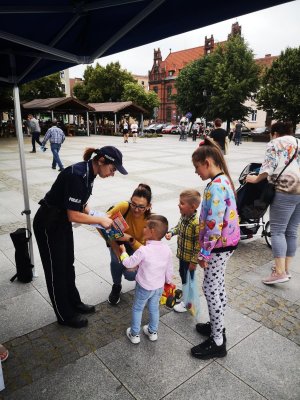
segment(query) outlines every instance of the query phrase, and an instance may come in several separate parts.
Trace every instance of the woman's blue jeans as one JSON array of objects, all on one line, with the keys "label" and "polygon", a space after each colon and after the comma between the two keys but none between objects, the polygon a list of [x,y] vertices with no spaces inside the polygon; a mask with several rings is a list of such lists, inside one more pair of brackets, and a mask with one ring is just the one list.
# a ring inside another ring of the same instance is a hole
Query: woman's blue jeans
[{"label": "woman's blue jeans", "polygon": [[[134,281],[136,276],[137,271],[127,271],[127,270],[119,260],[114,253],[110,247],[109,249],[110,251],[111,261],[110,265],[112,278],[113,279],[113,283],[116,284],[120,285],[122,280],[122,275],[124,275],[125,279],[129,280],[130,281]],[[130,246],[125,244],[126,250],[129,255],[132,255],[134,251],[132,249]]]},{"label": "woman's blue jeans", "polygon": [[149,319],[149,323],[148,328],[151,333],[157,332],[159,323],[159,302],[164,288],[160,288],[155,290],[147,290],[145,289],[137,283],[135,290],[135,296],[132,310],[131,333],[133,335],[138,335],[140,331],[142,317],[143,311],[148,302]]},{"label": "woman's blue jeans", "polygon": [[297,234],[300,221],[300,195],[287,194],[279,192],[276,192],[273,202],[270,207],[270,225],[272,245],[272,250],[274,258],[279,258],[292,257],[295,255],[297,247]]}]

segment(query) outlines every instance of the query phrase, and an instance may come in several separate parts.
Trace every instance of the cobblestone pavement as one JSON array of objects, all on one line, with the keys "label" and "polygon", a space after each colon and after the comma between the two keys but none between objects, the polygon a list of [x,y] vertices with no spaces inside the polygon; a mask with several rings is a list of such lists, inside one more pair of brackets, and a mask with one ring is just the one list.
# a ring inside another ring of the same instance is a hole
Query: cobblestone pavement
[{"label": "cobblestone pavement", "polygon": [[[3,343],[10,350],[10,356],[3,366],[6,389],[0,393],[0,399],[6,398],[17,390],[49,374],[110,343],[123,336],[126,329],[129,325],[133,295],[133,291],[122,294],[122,300],[117,307],[112,307],[106,302],[97,305],[95,314],[89,317],[89,326],[85,329],[78,330],[60,326],[56,322]],[[226,274],[226,280],[228,303],[230,307],[294,342],[300,346],[300,303],[286,300],[275,291],[271,292],[257,286],[244,279],[245,273],[254,273],[259,267],[272,262],[272,253],[262,238],[241,242],[228,264]],[[156,174],[162,170],[161,166],[153,164],[146,180],[147,183],[156,187],[155,203],[172,201],[172,206],[176,207],[177,195],[187,182],[180,182],[180,178],[172,182],[168,180],[167,173],[176,167],[184,168],[183,155],[177,152],[177,143],[169,141],[167,146],[160,150],[167,160],[163,172],[167,175],[162,178]],[[8,168],[1,166],[0,175],[0,196],[10,190],[22,194],[22,186],[19,179],[14,176]],[[255,160],[248,157],[249,151],[245,144],[239,149],[238,160],[233,156],[230,162],[235,174],[235,182],[244,159]],[[0,237],[9,233],[26,224],[19,218],[0,224]],[[36,181],[29,184],[30,200],[36,202],[44,195],[45,191]],[[78,155],[82,150],[82,139],[75,139],[70,145],[70,153]],[[143,175],[139,173],[138,168],[127,176],[135,183],[144,180]],[[130,161],[135,162],[138,157],[144,163],[144,156],[135,154],[129,147],[126,156]],[[256,152],[263,153],[264,145],[246,145],[250,147],[250,152]],[[175,261],[175,268],[178,272],[178,266],[175,254],[176,242],[171,243]],[[42,167],[47,175],[54,171],[49,171],[50,161]],[[161,316],[172,311],[161,305]],[[160,193],[158,184],[160,179],[164,179],[163,188]],[[108,199],[106,204],[101,204],[102,209],[107,209],[111,204]],[[44,155],[37,153],[37,156],[42,163]],[[192,147],[184,151],[190,157]],[[90,227],[84,228],[96,234],[94,228]],[[174,282],[180,284],[178,273]],[[65,165],[72,163],[67,158]],[[11,157],[8,149],[7,157],[5,160]],[[149,149],[143,149],[145,155]],[[32,174],[35,167],[32,163]],[[157,162],[162,162],[163,156]],[[143,319],[147,320],[146,313]],[[177,169],[179,176],[181,171]]]},{"label": "cobblestone pavement", "polygon": [[[9,341],[5,345],[10,351],[13,356],[8,359],[4,365],[6,389],[0,399],[4,398],[19,388],[29,384],[70,363],[123,336],[130,320],[133,291],[122,295],[122,300],[117,307],[112,307],[106,302],[99,304],[96,308],[96,313],[89,317],[89,326],[85,329],[76,330],[60,326],[56,322],[28,334]],[[300,345],[300,305],[284,300],[280,296],[273,295],[242,280],[240,276],[249,271],[272,260],[271,250],[266,251],[266,243],[261,239],[255,241],[242,243],[231,258],[228,264],[226,277],[228,304],[234,309],[253,319]],[[172,311],[161,305],[161,315]],[[142,319],[147,322],[147,312]],[[175,281],[179,282],[178,275]]]}]

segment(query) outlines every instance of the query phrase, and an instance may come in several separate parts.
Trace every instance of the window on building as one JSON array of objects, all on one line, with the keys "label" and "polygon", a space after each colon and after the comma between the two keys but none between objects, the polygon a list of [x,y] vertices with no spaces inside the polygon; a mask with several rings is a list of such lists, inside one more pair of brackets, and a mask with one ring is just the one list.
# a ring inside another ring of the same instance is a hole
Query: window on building
[{"label": "window on building", "polygon": [[60,77],[63,78],[65,77],[64,71],[60,71]]},{"label": "window on building", "polygon": [[158,94],[158,87],[156,86],[154,86],[153,89],[154,92]]},{"label": "window on building", "polygon": [[144,86],[144,81],[141,81],[141,85]]},{"label": "window on building", "polygon": [[257,118],[257,110],[252,110],[250,119],[252,123],[253,122],[256,122]]},{"label": "window on building", "polygon": [[171,107],[167,107],[166,110],[166,120],[167,122],[171,122],[172,118],[172,112]]},{"label": "window on building", "polygon": [[167,101],[170,101],[171,100],[172,92],[172,86],[170,85],[171,86],[167,86]]},{"label": "window on building", "polygon": [[61,84],[61,88],[62,92],[66,93],[65,92],[65,84]]}]

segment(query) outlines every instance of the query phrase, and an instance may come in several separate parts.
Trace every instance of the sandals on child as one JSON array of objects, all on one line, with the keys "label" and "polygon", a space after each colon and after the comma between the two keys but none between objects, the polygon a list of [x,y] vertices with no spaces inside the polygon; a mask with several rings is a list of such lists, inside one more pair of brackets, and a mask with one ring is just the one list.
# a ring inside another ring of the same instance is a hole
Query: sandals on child
[{"label": "sandals on child", "polygon": [[0,343],[0,358],[1,362],[3,362],[7,360],[9,353],[7,349],[2,345]]}]

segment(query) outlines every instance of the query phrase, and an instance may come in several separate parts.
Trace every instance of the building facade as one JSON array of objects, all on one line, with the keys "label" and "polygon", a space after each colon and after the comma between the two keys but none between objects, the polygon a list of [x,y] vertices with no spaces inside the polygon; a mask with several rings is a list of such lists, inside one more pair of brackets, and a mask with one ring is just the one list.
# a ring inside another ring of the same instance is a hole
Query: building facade
[{"label": "building facade", "polygon": [[[167,57],[163,60],[160,49],[154,49],[154,56],[152,68],[149,72],[149,90],[155,91],[159,97],[160,103],[157,118],[157,122],[165,122],[177,124],[181,117],[172,96],[177,93],[175,83],[181,69],[191,62],[213,52],[216,46],[213,35],[209,38],[205,35],[204,45],[202,46],[175,52],[170,52]],[[247,100],[246,105],[253,107],[253,112],[249,119],[249,127],[253,128],[266,125],[268,119],[266,113],[262,110],[257,109],[255,101],[255,96],[251,99]],[[256,59],[257,64],[265,67],[269,67],[277,56],[272,56],[268,53],[264,58]],[[231,31],[227,38],[236,35],[241,35],[241,27],[237,22],[232,24]],[[219,46],[226,42],[218,42]]]}]

